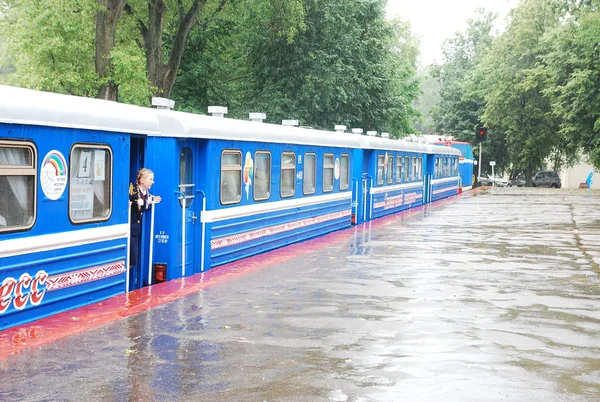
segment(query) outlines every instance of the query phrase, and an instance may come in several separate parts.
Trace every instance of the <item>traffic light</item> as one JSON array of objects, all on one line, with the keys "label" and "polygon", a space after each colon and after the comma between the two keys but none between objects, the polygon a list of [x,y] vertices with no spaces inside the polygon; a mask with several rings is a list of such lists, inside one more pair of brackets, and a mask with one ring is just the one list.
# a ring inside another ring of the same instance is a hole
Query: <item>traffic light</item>
[{"label": "traffic light", "polygon": [[474,142],[481,142],[485,140],[487,135],[487,129],[486,127],[478,126],[476,129],[476,141]]}]

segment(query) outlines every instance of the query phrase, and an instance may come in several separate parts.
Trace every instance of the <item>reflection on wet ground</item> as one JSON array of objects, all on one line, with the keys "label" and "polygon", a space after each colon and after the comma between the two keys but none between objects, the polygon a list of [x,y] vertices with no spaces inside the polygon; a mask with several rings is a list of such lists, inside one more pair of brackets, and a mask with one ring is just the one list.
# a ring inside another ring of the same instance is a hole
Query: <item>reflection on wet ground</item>
[{"label": "reflection on wet ground", "polygon": [[468,195],[385,225],[351,228],[344,239],[327,247],[215,286],[148,311],[36,349],[27,350],[0,362],[0,399],[26,401],[50,400],[243,401],[476,401],[486,400],[553,401],[598,401],[600,396],[600,193],[584,190],[508,188],[483,191],[475,196]]}]

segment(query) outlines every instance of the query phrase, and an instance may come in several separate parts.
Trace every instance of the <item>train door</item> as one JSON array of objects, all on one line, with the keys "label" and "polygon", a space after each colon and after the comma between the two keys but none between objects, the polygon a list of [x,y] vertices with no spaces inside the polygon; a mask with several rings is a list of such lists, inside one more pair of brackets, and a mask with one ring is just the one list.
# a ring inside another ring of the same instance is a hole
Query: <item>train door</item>
[{"label": "train door", "polygon": [[197,210],[199,203],[195,201],[196,187],[196,178],[194,174],[195,161],[193,149],[188,146],[183,146],[180,153],[178,194],[179,204],[181,215],[179,222],[181,222],[181,236],[179,240],[178,247],[181,253],[181,276],[188,276],[199,271],[199,269],[195,269],[194,261],[198,261],[194,245],[197,232],[196,227],[199,222],[198,218],[201,213]]},{"label": "train door", "polygon": [[436,157],[433,155],[429,155],[425,154],[423,159],[423,163],[422,167],[425,173],[423,179],[423,203],[428,204],[432,201],[432,197],[433,185],[432,180],[434,176],[435,170]]},{"label": "train door", "polygon": [[[142,241],[142,235],[138,239],[130,239],[130,241],[137,241],[137,245],[130,244],[129,247],[134,250],[138,250],[138,264],[128,269],[129,278],[128,279],[128,290],[130,291],[144,287],[144,262],[142,257],[144,254],[143,249],[146,243]],[[135,185],[137,172],[144,166],[145,139],[142,137],[131,137],[130,144],[130,178],[129,182]],[[127,201],[123,200],[124,204]]]}]

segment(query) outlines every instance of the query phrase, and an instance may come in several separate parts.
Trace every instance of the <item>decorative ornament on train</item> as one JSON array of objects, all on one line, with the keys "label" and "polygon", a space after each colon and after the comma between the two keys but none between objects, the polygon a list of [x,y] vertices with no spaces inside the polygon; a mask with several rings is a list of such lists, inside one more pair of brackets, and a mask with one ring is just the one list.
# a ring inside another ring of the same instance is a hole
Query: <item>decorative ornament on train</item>
[{"label": "decorative ornament on train", "polygon": [[47,289],[46,281],[49,275],[44,271],[40,269],[33,278],[27,273],[22,274],[18,281],[14,278],[10,277],[5,278],[0,286],[0,314],[6,312],[12,303],[16,310],[21,310],[25,308],[29,301],[34,307],[40,304]]},{"label": "decorative ornament on train", "polygon": [[253,162],[252,157],[250,152],[247,152],[245,156],[245,161],[243,173],[243,178],[245,186],[246,197],[248,200],[249,196],[249,191],[251,184],[252,186],[253,170]]}]

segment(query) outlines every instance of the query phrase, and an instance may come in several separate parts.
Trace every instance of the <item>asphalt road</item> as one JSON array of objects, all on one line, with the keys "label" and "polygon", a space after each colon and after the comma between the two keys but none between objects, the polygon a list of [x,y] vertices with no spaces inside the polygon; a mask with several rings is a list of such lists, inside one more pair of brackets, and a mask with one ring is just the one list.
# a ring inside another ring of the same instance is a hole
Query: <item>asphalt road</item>
[{"label": "asphalt road", "polygon": [[600,401],[600,192],[583,190],[515,188],[495,189],[464,195],[421,210],[365,225],[276,252],[277,258],[244,272],[244,263],[236,267],[237,274],[175,300],[83,332],[19,352],[0,361],[0,400],[13,401],[497,401]]}]

